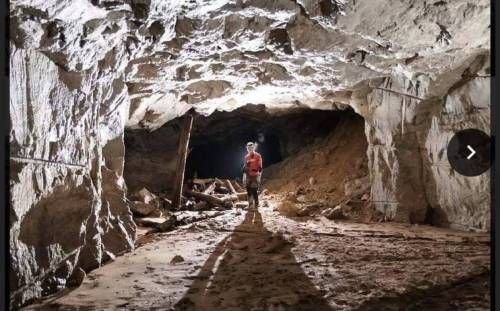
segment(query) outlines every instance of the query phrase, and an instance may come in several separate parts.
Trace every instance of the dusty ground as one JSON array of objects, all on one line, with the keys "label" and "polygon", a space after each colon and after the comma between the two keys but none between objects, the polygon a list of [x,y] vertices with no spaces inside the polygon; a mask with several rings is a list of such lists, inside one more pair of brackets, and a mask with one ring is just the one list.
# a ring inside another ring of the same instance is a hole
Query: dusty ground
[{"label": "dusty ground", "polygon": [[141,239],[141,247],[90,273],[79,288],[61,294],[26,309],[47,310],[317,310],[489,310],[490,297],[490,257],[489,236],[484,234],[464,233],[431,227],[389,223],[375,224],[336,223],[319,216],[296,219],[287,218],[274,211],[278,203],[272,196],[267,196],[268,205],[257,210],[230,210],[223,215],[180,228],[172,232],[157,234]]}]

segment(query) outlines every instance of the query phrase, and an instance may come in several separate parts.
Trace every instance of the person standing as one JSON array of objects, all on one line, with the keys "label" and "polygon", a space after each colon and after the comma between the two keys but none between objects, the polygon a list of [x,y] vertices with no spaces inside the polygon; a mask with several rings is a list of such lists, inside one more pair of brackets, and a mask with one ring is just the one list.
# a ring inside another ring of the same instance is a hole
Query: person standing
[{"label": "person standing", "polygon": [[252,142],[248,142],[246,147],[247,149],[247,153],[245,157],[244,171],[243,176],[243,182],[246,188],[249,207],[253,206],[258,209],[259,204],[258,195],[258,191],[260,186],[262,170],[262,158],[260,154],[256,150],[256,144]]}]

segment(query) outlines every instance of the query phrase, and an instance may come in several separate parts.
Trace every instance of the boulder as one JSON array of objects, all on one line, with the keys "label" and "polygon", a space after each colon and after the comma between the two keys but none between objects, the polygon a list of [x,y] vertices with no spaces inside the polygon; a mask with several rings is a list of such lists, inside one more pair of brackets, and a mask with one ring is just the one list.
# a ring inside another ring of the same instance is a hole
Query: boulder
[{"label": "boulder", "polygon": [[133,201],[129,204],[131,211],[132,211],[134,215],[143,217],[145,216],[149,216],[155,212],[156,211],[158,211],[158,207],[152,204],[148,204],[140,201]]},{"label": "boulder", "polygon": [[160,200],[155,194],[151,193],[148,189],[144,188],[142,188],[142,189],[132,194],[130,197],[133,200],[142,202],[146,204],[152,205],[156,207],[160,207]]}]

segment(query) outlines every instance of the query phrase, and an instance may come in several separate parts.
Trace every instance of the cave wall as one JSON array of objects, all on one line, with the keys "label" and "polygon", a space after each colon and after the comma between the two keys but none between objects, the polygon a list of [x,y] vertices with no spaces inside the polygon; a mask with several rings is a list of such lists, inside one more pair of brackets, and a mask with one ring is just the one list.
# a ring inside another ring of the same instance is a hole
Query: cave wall
[{"label": "cave wall", "polygon": [[[135,69],[130,60],[154,53],[150,30],[149,13],[154,15],[157,9],[123,2],[93,1],[20,1],[11,1],[10,10],[10,200],[10,306],[16,308],[44,295],[62,289],[78,268],[89,271],[120,254],[133,249],[136,229],[125,197],[126,187],[123,177],[123,165],[125,153],[123,131],[129,119],[129,106],[138,102],[131,94],[133,86],[126,83],[126,75]],[[170,15],[169,7],[159,5],[165,19]]]},{"label": "cave wall", "polygon": [[[409,79],[402,75],[371,81],[368,92],[361,94],[354,105],[366,119],[365,131],[368,141],[368,150],[369,166],[372,185],[371,193],[374,204],[385,216],[388,220],[417,223],[429,221],[437,225],[466,230],[488,231],[490,227],[490,218],[489,171],[477,177],[465,177],[455,172],[449,165],[446,152],[447,144],[455,132],[468,128],[476,128],[488,133],[490,128],[490,94],[489,53],[485,52],[472,57],[454,71],[433,79],[424,75],[417,79]],[[430,211],[432,218],[426,220]]]},{"label": "cave wall", "polygon": [[105,261],[134,247],[135,227],[124,196],[125,186],[123,180],[123,129],[128,109],[125,103],[127,95],[124,83],[105,73],[105,66],[97,66],[86,73],[69,72],[57,65],[44,54],[29,48],[21,48],[11,45],[10,62],[10,115],[11,121],[10,146],[10,268],[11,307],[18,306],[32,299],[64,287],[66,281],[77,267],[88,271],[101,265]]},{"label": "cave wall", "polygon": [[124,176],[127,186],[129,195],[145,187],[154,193],[165,193],[170,194],[173,189],[173,184],[175,179],[176,163],[176,159],[180,129],[179,124],[179,119],[175,119],[159,129],[152,132],[145,130],[127,130],[125,134],[125,146],[126,150],[124,163],[125,167]]},{"label": "cave wall", "polygon": [[78,268],[89,271],[120,254],[133,249],[136,229],[125,197],[126,187],[123,177],[123,164],[125,153],[123,132],[128,121],[130,104],[135,102],[125,76],[134,69],[129,67],[130,59],[155,53],[147,48],[154,44],[150,39],[148,15],[142,16],[140,11],[150,9],[122,2],[92,1],[19,1],[10,2],[10,210],[9,229],[10,269],[10,306],[16,308],[44,295],[62,289]]}]

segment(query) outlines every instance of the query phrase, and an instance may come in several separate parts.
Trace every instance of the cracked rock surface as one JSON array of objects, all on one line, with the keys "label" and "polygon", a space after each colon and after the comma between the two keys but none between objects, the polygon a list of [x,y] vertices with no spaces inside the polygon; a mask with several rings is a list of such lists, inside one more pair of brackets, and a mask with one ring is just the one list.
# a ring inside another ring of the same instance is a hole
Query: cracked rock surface
[{"label": "cracked rock surface", "polygon": [[422,2],[403,0],[352,1],[345,0],[219,0],[215,1],[105,0],[15,0],[10,3],[10,51],[11,185],[10,234],[12,305],[17,306],[62,287],[77,267],[87,271],[133,247],[135,228],[125,197],[126,187],[123,180],[124,128],[155,130],[192,108],[206,116],[216,110],[233,110],[247,104],[262,104],[271,111],[300,107],[335,110],[351,107],[364,118],[371,187],[371,199],[388,220],[420,222],[430,206],[439,216],[439,224],[468,230],[489,231],[489,173],[467,179],[450,170],[446,155],[446,144],[455,130],[472,127],[489,132],[490,38],[490,2],[469,0]]}]

